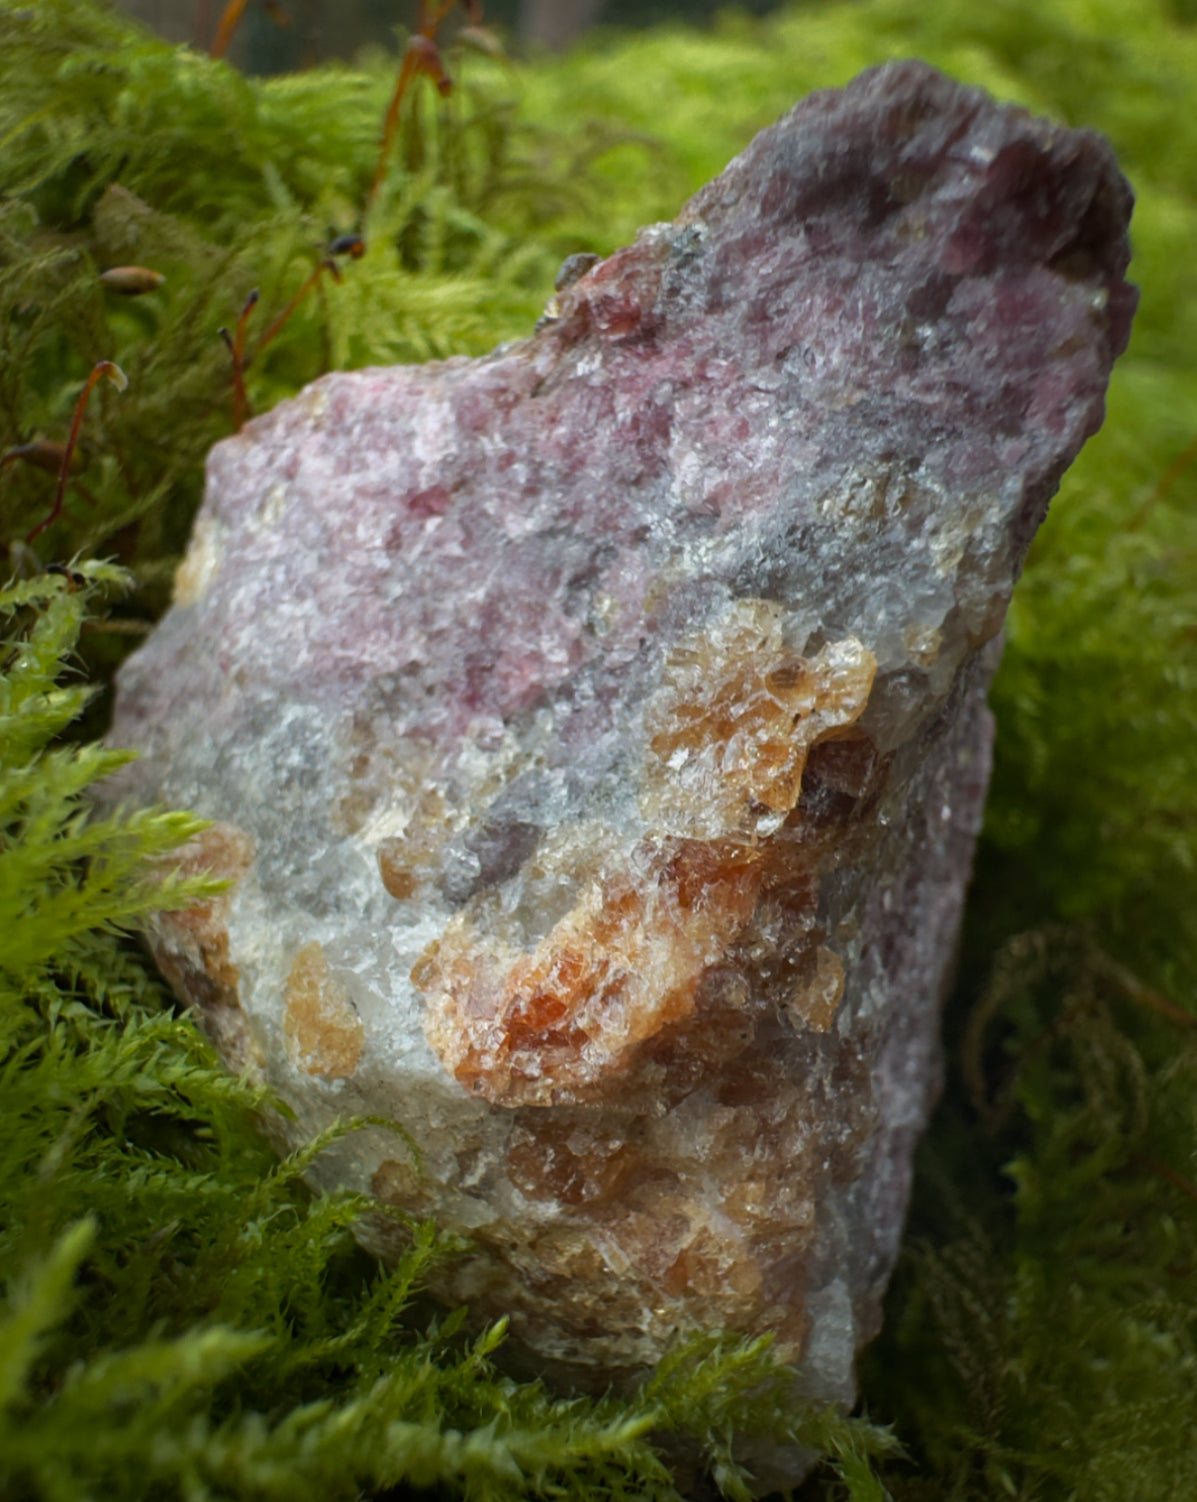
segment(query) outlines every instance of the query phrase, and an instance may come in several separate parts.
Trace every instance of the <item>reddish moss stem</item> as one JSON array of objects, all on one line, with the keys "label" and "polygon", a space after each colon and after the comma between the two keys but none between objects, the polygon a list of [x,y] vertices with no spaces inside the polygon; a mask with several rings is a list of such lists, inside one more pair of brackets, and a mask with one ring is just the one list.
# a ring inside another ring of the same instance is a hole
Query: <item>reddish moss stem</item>
[{"label": "reddish moss stem", "polygon": [[[326,272],[339,283],[344,280],[334,258],[335,254],[346,254],[357,260],[364,254],[365,247],[361,237],[355,234],[347,234],[334,241],[332,247],[333,254],[322,259],[283,309],[267,328],[255,350],[255,357],[261,354],[276,337],[307,296],[321,288],[323,278]],[[232,336],[226,328],[220,330],[233,361],[234,411],[234,430],[239,432],[251,410],[245,383],[245,372],[250,362],[246,356],[248,320],[259,299],[259,292],[255,288],[245,303]]]},{"label": "reddish moss stem", "polygon": [[1149,1156],[1135,1153],[1131,1155],[1130,1161],[1137,1167],[1163,1178],[1172,1184],[1195,1201],[1197,1201],[1197,1187],[1171,1166]]},{"label": "reddish moss stem", "polygon": [[1127,525],[1127,529],[1133,531],[1142,527],[1158,502],[1162,500],[1184,474],[1197,460],[1197,438],[1195,438],[1169,467],[1157,483],[1148,497]]},{"label": "reddish moss stem", "polygon": [[249,402],[244,380],[245,364],[245,346],[249,318],[259,299],[259,292],[255,288],[246,300],[236,326],[234,335],[230,336],[225,328],[220,331],[230,351],[233,366],[234,406],[233,414],[234,430],[239,433],[250,411]]},{"label": "reddish moss stem", "polygon": [[[382,140],[374,174],[366,205],[367,214],[375,202],[386,175],[387,165],[398,129],[402,104],[413,79],[420,73],[425,73],[431,78],[440,93],[447,94],[451,91],[452,83],[444,67],[437,42],[438,30],[459,0],[443,0],[439,5],[433,0],[421,0],[416,31],[408,42],[384,120]],[[482,11],[479,6],[467,6],[471,16]]]},{"label": "reddish moss stem", "polygon": [[382,142],[367,202],[367,213],[374,204],[386,174],[387,163],[397,130],[401,106],[411,79],[415,72],[415,59],[412,51],[406,51],[404,56],[384,121]]},{"label": "reddish moss stem", "polygon": [[215,37],[210,48],[210,56],[214,59],[223,58],[247,7],[250,0],[228,0],[220,19]]},{"label": "reddish moss stem", "polygon": [[256,353],[260,354],[270,344],[303,301],[311,292],[319,287],[325,272],[329,272],[338,283],[342,281],[341,273],[333,260],[329,258],[320,262],[286,306],[267,329],[258,345]]},{"label": "reddish moss stem", "polygon": [[108,377],[122,392],[129,383],[122,370],[113,361],[103,360],[95,365],[86,380],[76,403],[69,435],[63,453],[59,471],[55,502],[48,516],[29,533],[24,541],[30,546],[36,538],[59,518],[62,512],[66,487],[84,415],[93,389],[101,378]]}]

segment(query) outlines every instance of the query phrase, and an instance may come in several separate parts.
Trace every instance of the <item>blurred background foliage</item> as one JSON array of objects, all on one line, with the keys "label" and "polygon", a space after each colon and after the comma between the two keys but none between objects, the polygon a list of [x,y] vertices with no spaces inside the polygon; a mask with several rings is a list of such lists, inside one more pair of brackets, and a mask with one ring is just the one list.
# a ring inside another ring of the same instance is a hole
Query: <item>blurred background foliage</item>
[{"label": "blurred background foliage", "polygon": [[[81,384],[98,359],[116,359],[130,387],[96,389],[60,520],[26,543],[53,505],[56,476],[17,455],[0,464],[0,533],[15,572],[35,582],[51,562],[112,557],[128,570],[129,590],[88,583],[97,609],[71,660],[95,689],[72,733],[83,743],[102,732],[112,671],[163,609],[201,492],[203,455],[233,424],[232,362],[217,330],[235,328],[252,288],[261,300],[246,320],[247,398],[260,411],[328,368],[476,353],[530,330],[565,254],[613,249],[678,205],[799,96],[892,57],[915,55],[1043,114],[1108,133],[1137,192],[1132,274],[1144,292],[1131,346],[1113,376],[1106,424],[1067,475],[1016,593],[993,703],[999,723],[996,770],[947,1026],[947,1088],[920,1155],[910,1224],[883,1334],[862,1360],[866,1409],[894,1427],[910,1459],[880,1463],[890,1494],[901,1498],[1152,1499],[1197,1495],[1197,432],[1197,15],[1190,0],[859,1],[719,13],[702,30],[676,18],[634,33],[601,26],[563,56],[494,57],[447,31],[451,96],[422,87],[408,100],[382,192],[363,218],[397,57],[376,39],[353,59],[260,78],[153,39],[93,0],[0,0],[0,453],[64,439]],[[96,1044],[84,1011],[115,1027],[154,1016],[156,984],[135,952],[113,939],[78,995],[59,959],[16,988],[39,997],[11,1048],[48,1048],[70,1006],[71,1056]],[[124,1108],[86,1118],[109,1146],[104,1178],[210,1151],[193,1134],[219,1141],[224,1205],[265,1169],[221,1111],[247,1121],[252,1104],[205,1084],[174,1136],[139,1148]],[[88,1319],[75,1333],[96,1351],[149,1336],[171,1294],[145,1294],[145,1323],[103,1324],[104,1254],[77,1252]],[[42,1260],[97,1189],[83,1172],[3,1247]],[[339,1281],[359,1268],[337,1222],[316,1288],[341,1291],[302,1317],[332,1327],[354,1307]],[[367,251],[322,280],[266,348],[262,336],[312,274],[335,236],[363,231]],[[133,262],[164,274],[160,288],[130,299],[99,282],[104,269]],[[174,1021],[142,1072],[162,1097],[171,1050],[203,1047]],[[251,1364],[234,1398],[216,1383],[210,1402],[242,1411],[265,1401]],[[843,1465],[803,1488],[812,1498],[873,1484]],[[328,1360],[282,1401],[324,1401],[336,1366]],[[122,978],[121,1006],[95,1000],[101,962]],[[130,1241],[131,1195],[95,1232]],[[243,47],[278,27],[256,2],[247,11]],[[222,1496],[266,1496],[265,1482],[224,1479]],[[44,1399],[70,1364],[65,1346],[40,1380]],[[611,2],[602,16],[625,22],[661,14]],[[216,1214],[190,1228],[198,1260],[217,1226]],[[11,1172],[50,1174],[41,1157],[8,1156]],[[293,1294],[278,1295],[272,1322],[295,1321]],[[427,1471],[468,1492],[464,1471]]]},{"label": "blurred background foliage", "polygon": [[[257,5],[246,13],[231,54],[244,70],[258,75],[289,71],[336,59],[349,60],[365,46],[392,46],[397,32],[417,25],[418,0],[282,0],[269,6]],[[669,20],[703,25],[725,7],[717,0],[491,0],[486,6],[487,23],[500,29],[521,51],[558,50],[576,41],[592,26],[645,28]],[[123,10],[169,40],[206,47],[215,32],[223,0],[117,0]],[[751,0],[739,9],[760,15],[777,9],[783,0]]]}]

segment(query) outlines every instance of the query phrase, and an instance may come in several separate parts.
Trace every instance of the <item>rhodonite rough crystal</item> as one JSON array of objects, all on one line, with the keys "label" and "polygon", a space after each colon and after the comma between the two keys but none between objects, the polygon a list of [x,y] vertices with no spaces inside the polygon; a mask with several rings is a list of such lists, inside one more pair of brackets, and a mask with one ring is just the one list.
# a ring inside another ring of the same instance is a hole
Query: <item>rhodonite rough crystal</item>
[{"label": "rhodonite rough crystal", "polygon": [[1131,195],[1102,139],[1037,120],[910,61],[804,100],[683,208],[562,290],[535,336],[482,359],[327,376],[212,451],[203,506],[170,614],[122,672],[114,740],[142,750],[132,786],[217,820],[187,859],[235,880],[218,902],[158,922],[156,954],[233,1066],[265,1075],[295,1110],[294,1140],[353,1113],[396,1118],[419,1144],[419,1161],[382,1127],[342,1140],[313,1171],[468,1234],[473,1250],[441,1276],[440,1291],[484,1314],[503,1311],[537,1362],[594,1371],[599,1385],[654,1358],[679,1329],[773,1330],[808,1394],[850,1400],[854,1351],[874,1333],[902,1222],[913,1147],[937,1085],[936,1025],[989,773],[991,726],[984,698],[1012,585],[1062,472],[1100,422],[1110,364],[1126,343],[1135,297],[1124,280]]}]

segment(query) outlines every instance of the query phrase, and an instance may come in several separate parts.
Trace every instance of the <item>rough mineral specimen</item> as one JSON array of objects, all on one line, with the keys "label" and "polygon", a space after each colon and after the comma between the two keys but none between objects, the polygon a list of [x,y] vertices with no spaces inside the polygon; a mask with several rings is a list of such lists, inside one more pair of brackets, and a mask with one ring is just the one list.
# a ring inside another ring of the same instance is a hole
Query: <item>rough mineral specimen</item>
[{"label": "rough mineral specimen", "polygon": [[314,1172],[467,1232],[474,1250],[443,1276],[440,1291],[482,1313],[504,1311],[535,1358],[612,1375],[652,1360],[679,1329],[775,1330],[807,1393],[850,1400],[854,1351],[874,1333],[900,1230],[914,1144],[937,1086],[936,1023],[988,777],[991,727],[984,699],[1009,592],[1062,471],[1100,422],[1110,364],[1127,339],[1136,296],[1124,281],[1131,196],[1104,141],[1004,108],[916,63],[896,63],[804,100],[667,223],[563,285],[537,335],[483,359],[328,376],[212,451],[208,490],[170,614],[122,674],[114,740],[141,748],[133,785],[218,820],[188,859],[236,880],[228,897],[157,926],[158,959],[235,1068],[260,1071],[295,1108],[295,1139],[354,1112],[395,1117],[419,1143],[419,1161],[386,1129],[361,1131],[324,1156]]}]

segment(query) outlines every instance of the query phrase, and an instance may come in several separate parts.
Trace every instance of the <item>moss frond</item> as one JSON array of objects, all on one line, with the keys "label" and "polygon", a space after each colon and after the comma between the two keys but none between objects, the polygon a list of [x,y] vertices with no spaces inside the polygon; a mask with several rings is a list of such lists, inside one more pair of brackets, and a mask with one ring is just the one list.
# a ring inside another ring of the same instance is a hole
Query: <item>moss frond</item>
[{"label": "moss frond", "polygon": [[[453,61],[462,86],[446,103],[424,94],[405,119],[383,194],[361,224],[394,58],[263,81],[158,41],[94,0],[0,0],[0,530],[20,578],[0,594],[0,1316],[0,1498],[347,1498],[432,1485],[468,1498],[676,1498],[684,1472],[671,1436],[688,1435],[728,1496],[744,1495],[744,1439],[796,1442],[832,1459],[801,1489],[804,1499],[1070,1499],[1134,1501],[1197,1494],[1197,1456],[1186,1408],[1197,1360],[1197,785],[1191,771],[1197,732],[1197,464],[1184,465],[1197,413],[1197,30],[1181,0],[1012,0],[1000,6],[840,0],[630,36],[606,32],[567,57],[508,68],[477,57]],[[95,810],[90,790],[126,760],[98,742],[111,672],[163,607],[202,487],[203,455],[233,424],[231,363],[217,333],[261,290],[249,327],[248,399],[260,411],[328,368],[479,352],[531,328],[565,253],[611,250],[675,207],[798,96],[893,56],[914,54],[1042,113],[1109,132],[1137,192],[1134,275],[1145,291],[1133,341],[1114,376],[1106,425],[1066,478],[1016,594],[994,701],[999,723],[996,772],[948,1027],[951,1064],[944,1104],[921,1151],[907,1247],[862,1382],[870,1410],[894,1426],[905,1460],[884,1427],[798,1406],[766,1343],[704,1339],[675,1349],[637,1395],[599,1402],[564,1398],[501,1373],[503,1326],[469,1334],[462,1314],[430,1316],[418,1293],[431,1265],[455,1247],[425,1225],[389,1274],[354,1246],[351,1225],[374,1206],[349,1196],[310,1198],[298,1177],[325,1140],[277,1165],[258,1129],[276,1107],[259,1088],[226,1074],[189,1018],[176,1014],[132,936],[147,912],[199,890],[160,873],[198,823],[182,813]],[[82,383],[98,359],[115,359],[131,378],[126,393],[97,388],[59,522],[24,547],[54,499],[55,476],[10,453],[38,439],[62,442]],[[268,347],[260,338],[315,268],[331,236],[364,229],[368,252],[309,297]],[[122,299],[98,275],[131,263],[166,275],[157,291]]]},{"label": "moss frond", "polygon": [[[0,910],[10,939],[0,957],[0,1089],[6,1124],[0,1144],[0,1429],[0,1498],[118,1496],[356,1499],[363,1492],[438,1484],[472,1497],[678,1498],[672,1478],[651,1441],[660,1430],[692,1436],[717,1457],[731,1494],[743,1494],[743,1472],[730,1456],[731,1431],[787,1434],[799,1422],[785,1370],[770,1363],[766,1347],[706,1344],[671,1363],[668,1380],[622,1402],[554,1398],[539,1382],[517,1384],[493,1365],[506,1325],[466,1337],[463,1311],[419,1328],[412,1303],[432,1265],[459,1249],[430,1225],[414,1226],[398,1266],[383,1272],[354,1246],[353,1225],[380,1208],[364,1195],[309,1196],[299,1180],[315,1159],[360,1122],[342,1123],[275,1163],[257,1127],[277,1106],[261,1088],[227,1074],[195,1027],[163,1005],[156,981],[125,935],[148,911],[213,893],[216,883],[163,877],[171,852],[203,826],[192,818],[152,811],[99,814],[85,803],[90,784],[126,759],[95,745],[54,744],[87,696],[60,689],[90,602],[127,582],[118,569],[87,563],[0,590],[0,617],[7,623],[1,702],[13,728],[0,769]],[[851,1421],[835,1420],[864,1453]]]}]

